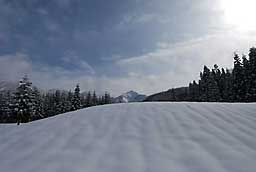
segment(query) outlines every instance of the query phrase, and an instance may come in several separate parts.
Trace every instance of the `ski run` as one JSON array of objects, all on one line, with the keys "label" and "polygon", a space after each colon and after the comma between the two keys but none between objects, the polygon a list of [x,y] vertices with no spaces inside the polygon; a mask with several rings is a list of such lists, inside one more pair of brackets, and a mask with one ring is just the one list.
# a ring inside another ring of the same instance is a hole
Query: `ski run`
[{"label": "ski run", "polygon": [[126,103],[93,107],[63,114],[46,119],[20,125],[10,124],[0,124],[0,171],[5,172],[256,172],[256,104],[201,103]]}]

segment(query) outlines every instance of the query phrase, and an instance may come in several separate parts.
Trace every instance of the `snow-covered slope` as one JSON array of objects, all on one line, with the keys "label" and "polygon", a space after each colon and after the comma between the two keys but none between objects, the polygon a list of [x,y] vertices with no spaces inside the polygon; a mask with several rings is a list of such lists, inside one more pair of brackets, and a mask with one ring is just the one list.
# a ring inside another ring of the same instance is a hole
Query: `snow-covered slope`
[{"label": "snow-covered slope", "polygon": [[108,172],[228,172],[255,172],[256,168],[256,104],[231,104],[197,103],[133,103],[129,104],[120,104],[95,107],[65,114],[19,126],[13,125],[0,125],[0,171],[7,172]]},{"label": "snow-covered slope", "polygon": [[114,102],[117,103],[122,103],[135,102],[139,102],[143,101],[146,97],[146,95],[143,95],[133,91],[129,91],[129,92],[123,94],[115,98],[114,97]]}]

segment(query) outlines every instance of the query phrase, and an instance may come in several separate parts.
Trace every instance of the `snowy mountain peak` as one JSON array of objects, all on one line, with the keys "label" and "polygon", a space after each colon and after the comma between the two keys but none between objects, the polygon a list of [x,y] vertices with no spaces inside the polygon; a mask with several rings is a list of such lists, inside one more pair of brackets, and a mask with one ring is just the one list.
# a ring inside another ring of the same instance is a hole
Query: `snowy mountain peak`
[{"label": "snowy mountain peak", "polygon": [[114,102],[118,103],[122,103],[135,102],[139,102],[143,101],[146,97],[146,95],[143,95],[131,90],[131,91],[125,93],[119,96],[114,99]]},{"label": "snowy mountain peak", "polygon": [[129,97],[133,98],[131,97],[135,97],[139,95],[137,92],[133,91],[129,91],[129,92],[123,94],[123,96]]}]

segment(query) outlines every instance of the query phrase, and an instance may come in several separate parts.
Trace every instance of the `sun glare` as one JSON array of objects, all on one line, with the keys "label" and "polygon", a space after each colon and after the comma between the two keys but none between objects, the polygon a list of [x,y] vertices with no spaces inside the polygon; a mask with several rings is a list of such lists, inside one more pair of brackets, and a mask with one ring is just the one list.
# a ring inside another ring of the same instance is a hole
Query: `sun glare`
[{"label": "sun glare", "polygon": [[246,31],[256,30],[256,9],[255,11],[256,5],[256,0],[222,0],[222,6],[224,10],[225,20],[227,23],[241,30]]}]

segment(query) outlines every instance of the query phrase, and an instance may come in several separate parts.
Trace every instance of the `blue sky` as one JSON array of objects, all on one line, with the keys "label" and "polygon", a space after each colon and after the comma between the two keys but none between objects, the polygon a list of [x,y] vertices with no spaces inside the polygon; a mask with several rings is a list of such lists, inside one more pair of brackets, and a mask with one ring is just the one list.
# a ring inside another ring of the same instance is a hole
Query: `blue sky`
[{"label": "blue sky", "polygon": [[95,90],[99,92],[108,91],[115,96],[126,91],[133,90],[148,94],[179,86],[186,85],[191,81],[198,78],[199,71],[205,63],[211,67],[215,62],[229,68],[232,64],[232,54],[235,50],[246,54],[249,47],[255,45],[255,33],[251,31],[242,31],[225,21],[224,15],[225,11],[221,5],[221,0],[126,0],[110,0],[106,1],[98,0],[52,0],[48,1],[42,0],[0,0],[0,80],[18,80],[23,74],[28,74],[35,85],[45,89],[56,88],[73,89],[76,83],[80,83],[82,90]]}]

